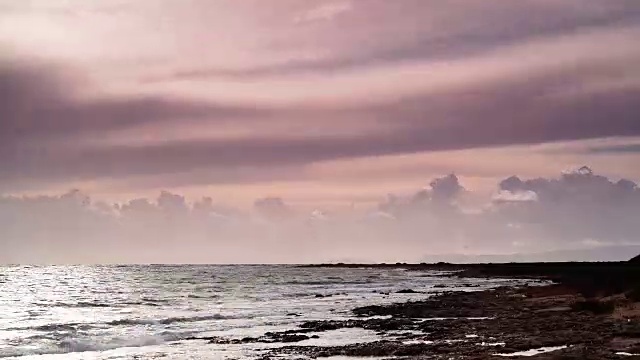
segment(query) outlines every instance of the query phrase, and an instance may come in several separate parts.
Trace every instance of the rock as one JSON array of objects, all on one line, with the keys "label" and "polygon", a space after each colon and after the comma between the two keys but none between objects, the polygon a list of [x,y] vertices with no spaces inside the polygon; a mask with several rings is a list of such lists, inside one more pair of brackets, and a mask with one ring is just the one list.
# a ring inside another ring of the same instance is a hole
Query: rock
[{"label": "rock", "polygon": [[289,335],[283,335],[282,337],[278,338],[276,342],[288,343],[293,342],[297,342],[309,339],[310,337],[306,335],[298,334],[293,334]]},{"label": "rock", "polygon": [[300,328],[309,331],[319,332],[326,331],[335,330],[343,328],[359,328],[377,331],[402,330],[412,330],[417,328],[417,322],[410,319],[393,318],[391,319],[368,319],[364,320],[360,319],[340,320],[327,320],[307,321],[300,325]]},{"label": "rock", "polygon": [[401,289],[403,290],[396,291],[396,293],[401,294],[408,294],[421,293],[421,292],[413,290],[414,289]]},{"label": "rock", "polygon": [[[264,359],[276,359],[292,355],[311,358],[335,356],[375,356],[412,359],[492,359],[497,352],[508,353],[544,347],[569,345],[566,349],[538,355],[535,359],[602,359],[617,358],[614,352],[623,350],[632,353],[640,351],[640,323],[632,320],[621,321],[605,313],[600,313],[601,301],[594,307],[573,290],[536,287],[517,289],[509,287],[473,292],[444,292],[424,300],[390,304],[365,306],[353,309],[354,319],[344,320],[306,321],[298,329],[277,333],[268,333],[263,337],[253,340],[259,342],[295,342],[318,336],[308,333],[347,328],[358,328],[372,330],[384,338],[380,341],[339,346],[299,346],[291,345],[275,348],[266,353]],[[499,349],[482,343],[505,343]],[[385,318],[361,318],[382,314]]]}]

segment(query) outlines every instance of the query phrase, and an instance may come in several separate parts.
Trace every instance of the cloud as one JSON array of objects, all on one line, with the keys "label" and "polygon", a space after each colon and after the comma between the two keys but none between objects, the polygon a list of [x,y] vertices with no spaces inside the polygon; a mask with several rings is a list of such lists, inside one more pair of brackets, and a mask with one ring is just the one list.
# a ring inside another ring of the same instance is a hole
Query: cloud
[{"label": "cloud", "polygon": [[501,203],[502,202],[522,202],[537,201],[538,197],[535,192],[530,190],[518,192],[512,192],[508,190],[502,190],[494,195],[492,199],[495,202]]},{"label": "cloud", "polygon": [[458,177],[454,174],[449,175],[441,178],[434,179],[430,184],[432,191],[432,198],[436,201],[450,201],[465,189],[459,184]]},{"label": "cloud", "polygon": [[258,214],[270,220],[283,220],[287,218],[292,215],[292,211],[288,205],[286,205],[283,199],[278,197],[266,197],[261,199],[257,199],[254,203],[254,208]]},{"label": "cloud", "polygon": [[[81,99],[66,94],[82,90],[46,69],[31,70],[13,66],[3,68],[2,110],[5,115],[0,122],[2,144],[0,177],[5,184],[54,181],[77,179],[126,177],[189,173],[203,169],[244,168],[289,168],[282,175],[274,174],[276,178],[290,173],[291,168],[302,167],[316,162],[363,157],[539,143],[618,136],[640,136],[640,124],[636,118],[640,89],[564,97],[553,97],[559,84],[579,83],[580,74],[563,71],[529,75],[526,79],[490,83],[435,94],[415,95],[394,101],[344,107],[302,106],[294,105],[284,108],[259,108],[248,106],[228,105],[158,96]],[[266,137],[258,129],[238,138],[194,139],[158,141],[152,143],[104,144],[100,138],[113,131],[126,133],[147,124],[157,128],[171,124],[186,123],[185,127],[213,126],[230,119],[292,123],[291,118],[307,120],[311,124],[324,117],[353,119],[349,124],[363,130],[341,133],[341,123],[317,123],[319,127],[334,127],[335,134],[274,134]],[[260,171],[244,171],[249,181]],[[599,66],[588,67],[591,74],[598,74]],[[370,129],[371,123],[387,124],[383,127]],[[184,122],[184,119],[201,119],[195,122]]]},{"label": "cloud", "polygon": [[514,176],[497,185],[498,195],[488,201],[482,211],[468,212],[456,204],[462,187],[455,176],[450,175],[434,179],[429,188],[408,196],[391,196],[385,201],[364,211],[335,212],[329,215],[321,209],[305,210],[290,206],[280,197],[265,197],[256,200],[250,213],[229,208],[208,197],[191,202],[181,195],[164,191],[154,200],[139,198],[112,205],[94,201],[77,189],[58,196],[0,197],[0,239],[3,249],[0,262],[284,262],[326,261],[337,257],[352,256],[377,261],[399,260],[416,261],[428,254],[449,253],[492,253],[539,252],[591,247],[595,244],[621,246],[637,243],[635,236],[640,230],[636,217],[640,207],[640,190],[636,183],[625,179],[614,181],[582,167],[555,178],[520,179]]},{"label": "cloud", "polygon": [[295,17],[294,20],[295,23],[301,23],[317,21],[329,21],[343,13],[347,12],[352,10],[352,4],[346,0],[342,2],[332,2],[326,3],[303,12]]},{"label": "cloud", "polygon": [[[199,119],[206,122],[226,121],[231,118],[250,117],[261,112],[255,108],[221,105],[205,102],[158,96],[80,96],[87,88],[86,84],[81,85],[66,71],[51,65],[20,63],[16,60],[0,62],[0,111],[3,115],[0,119],[0,158],[4,164],[0,173],[0,181],[33,180],[38,179],[44,181],[69,178],[81,178],[105,175],[134,175],[145,160],[137,164],[121,165],[118,156],[127,152],[120,149],[100,150],[93,148],[100,138],[112,132],[125,131],[145,125],[161,126],[165,124],[179,122],[185,119]],[[143,151],[148,154],[150,149],[132,147],[130,152]],[[163,165],[156,163],[150,166],[156,170]],[[169,169],[163,168],[154,172],[161,173]],[[143,174],[149,170],[142,169]]]},{"label": "cloud", "polygon": [[[502,2],[464,7],[436,1],[411,0],[394,2],[373,0],[364,8],[344,2],[284,2],[267,6],[262,3],[221,5],[197,1],[190,6],[164,3],[152,9],[145,3],[128,4],[118,9],[125,26],[108,18],[76,20],[86,22],[86,37],[75,38],[76,29],[55,15],[49,23],[40,17],[49,7],[34,8],[11,4],[11,11],[1,16],[30,30],[28,37],[17,36],[8,26],[0,27],[0,35],[17,54],[0,62],[0,189],[8,193],[82,181],[105,182],[119,188],[128,183],[134,188],[173,188],[201,184],[255,183],[282,180],[313,180],[307,169],[319,163],[377,157],[610,137],[630,137],[640,135],[638,69],[640,53],[634,45],[639,33],[638,8],[632,0],[586,6],[580,0],[555,3],[534,1]],[[146,11],[164,14],[182,26],[161,30]],[[230,41],[220,38],[213,50],[200,45],[219,29],[228,30]],[[314,19],[333,19],[294,25],[290,20],[302,12]],[[61,37],[43,44],[38,39],[54,28]],[[170,74],[152,83],[138,82],[150,74]],[[111,38],[124,29],[139,36]],[[38,44],[61,51],[40,53]],[[217,14],[229,15],[212,22],[207,16]],[[129,49],[132,57],[121,55],[120,47]],[[100,60],[90,56],[97,46]],[[623,153],[622,149],[609,148],[609,153]]]},{"label": "cloud", "polygon": [[68,70],[59,68],[51,64],[22,64],[17,60],[5,61],[0,64],[0,109],[4,115],[0,123],[0,133],[3,140],[21,141],[60,136],[64,138],[139,126],[143,124],[177,120],[187,118],[203,118],[230,117],[255,114],[255,109],[220,105],[209,102],[199,102],[191,100],[158,96],[94,96],[95,98],[80,95],[84,92],[96,92],[85,84],[81,84],[70,75]]},{"label": "cloud", "polygon": [[175,213],[186,212],[188,208],[184,197],[182,196],[165,191],[162,191],[157,201],[159,207],[163,210],[171,213]]},{"label": "cloud", "polygon": [[640,153],[640,144],[622,144],[620,145],[597,146],[589,147],[585,152],[594,153]]},{"label": "cloud", "polygon": [[[302,57],[273,62],[265,62],[239,67],[232,64],[228,66],[204,67],[200,64],[147,79],[147,81],[194,80],[232,78],[249,80],[258,77],[285,76],[308,73],[331,74],[343,71],[417,61],[449,61],[482,56],[488,52],[540,39],[576,35],[583,31],[598,30],[636,25],[639,11],[633,2],[624,1],[586,8],[580,0],[554,4],[525,1],[516,3],[496,2],[477,7],[471,4],[461,7],[453,4],[410,0],[392,1],[368,1],[366,6],[356,9],[347,2],[331,2],[308,9],[304,9],[294,16],[296,22],[306,24],[309,29],[302,29],[298,26],[282,29],[287,35],[274,46],[274,50],[289,49],[294,46],[310,48],[307,53],[327,55],[312,58]],[[328,19],[340,21],[325,27]],[[482,10],[482,17],[468,15]]]}]

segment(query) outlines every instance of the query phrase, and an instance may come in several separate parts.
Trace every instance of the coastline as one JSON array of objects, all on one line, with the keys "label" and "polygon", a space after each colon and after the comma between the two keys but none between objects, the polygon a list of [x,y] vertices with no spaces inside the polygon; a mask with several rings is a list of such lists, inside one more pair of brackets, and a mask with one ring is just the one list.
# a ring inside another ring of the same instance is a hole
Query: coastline
[{"label": "coastline", "polygon": [[298,330],[287,331],[287,335],[293,336],[345,328],[357,328],[374,330],[390,340],[331,347],[290,345],[272,350],[264,359],[276,358],[282,355],[302,355],[312,358],[335,356],[371,357],[415,359],[500,359],[535,355],[534,359],[640,359],[640,299],[638,295],[640,268],[637,263],[620,262],[616,263],[579,263],[481,264],[462,265],[441,263],[437,264],[335,264],[308,265],[308,267],[330,267],[399,268],[418,271],[430,270],[456,271],[458,276],[486,278],[495,277],[552,280],[554,284],[543,286],[506,287],[483,291],[459,292],[444,292],[424,300],[386,305],[373,305],[353,309],[354,319],[342,321],[316,321],[303,323]]}]

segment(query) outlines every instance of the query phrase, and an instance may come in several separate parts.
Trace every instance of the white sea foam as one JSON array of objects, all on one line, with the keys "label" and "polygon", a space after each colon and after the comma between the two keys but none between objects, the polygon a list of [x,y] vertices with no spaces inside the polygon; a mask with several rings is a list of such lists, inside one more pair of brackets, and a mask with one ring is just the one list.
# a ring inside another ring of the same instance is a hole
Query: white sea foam
[{"label": "white sea foam", "polygon": [[29,355],[43,355],[64,354],[80,352],[92,352],[109,350],[130,347],[142,347],[163,344],[170,341],[178,340],[182,337],[177,334],[167,334],[163,336],[157,335],[149,335],[132,338],[91,339],[90,338],[78,339],[71,338],[63,340],[58,343],[38,348],[28,349],[22,348],[4,349],[0,348],[0,358],[28,356]]},{"label": "white sea foam", "polygon": [[530,356],[534,356],[539,354],[551,352],[564,349],[568,347],[569,346],[563,345],[565,346],[545,347],[518,352],[503,354],[497,354],[495,355],[506,357]]},{"label": "white sea foam", "polygon": [[200,321],[215,320],[230,319],[231,317],[224,316],[219,314],[214,314],[210,315],[199,315],[188,317],[172,317],[160,319],[134,319],[128,318],[111,321],[105,324],[109,325],[117,326],[124,325],[166,325],[176,323],[196,322]]}]

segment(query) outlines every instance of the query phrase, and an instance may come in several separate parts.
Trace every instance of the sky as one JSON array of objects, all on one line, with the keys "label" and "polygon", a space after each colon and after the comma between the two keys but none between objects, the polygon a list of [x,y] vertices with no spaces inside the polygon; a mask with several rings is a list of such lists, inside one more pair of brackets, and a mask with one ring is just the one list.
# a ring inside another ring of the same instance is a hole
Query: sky
[{"label": "sky", "polygon": [[[3,262],[281,262],[419,260],[431,253],[510,253],[635,244],[640,226],[635,224],[640,205],[640,109],[640,4],[635,0],[601,1],[575,0],[463,1],[415,0],[138,0],[0,0],[0,230]],[[515,175],[519,186],[502,186]]]}]

